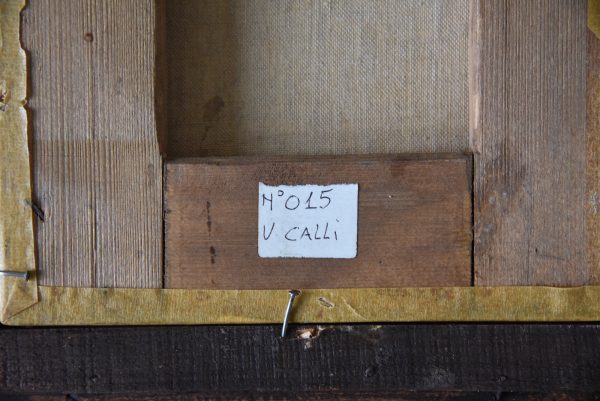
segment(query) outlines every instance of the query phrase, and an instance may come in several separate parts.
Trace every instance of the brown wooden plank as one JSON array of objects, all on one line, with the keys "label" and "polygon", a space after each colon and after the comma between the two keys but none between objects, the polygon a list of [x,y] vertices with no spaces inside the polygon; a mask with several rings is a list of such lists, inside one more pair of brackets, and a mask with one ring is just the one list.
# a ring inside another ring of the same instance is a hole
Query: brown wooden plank
[{"label": "brown wooden plank", "polygon": [[[465,286],[471,283],[471,260],[470,157],[462,156],[433,159],[389,156],[375,159],[343,158],[296,160],[205,159],[167,163],[165,176],[166,250],[165,272],[166,287],[236,289],[372,287],[425,286]],[[257,251],[258,182],[275,185],[284,184],[328,184],[354,182],[359,184],[358,256],[354,259],[317,259],[259,258]]]},{"label": "brown wooden plank", "polygon": [[530,1],[496,0],[492,1],[477,1],[473,8],[478,11],[476,35],[479,48],[471,53],[478,68],[474,82],[478,85],[472,93],[473,142],[476,146],[474,188],[475,236],[475,285],[582,285],[590,282],[590,271],[587,261],[586,212],[586,117],[585,113],[586,51],[586,1]]},{"label": "brown wooden plank", "polygon": [[[456,325],[403,324],[375,326],[364,325],[316,327],[312,326],[291,327],[288,339],[278,337],[280,326],[222,326],[14,329],[0,329],[0,393],[21,392],[86,394],[129,393],[165,394],[176,392],[254,392],[258,389],[264,392],[337,391],[349,392],[402,391],[470,391],[493,392],[504,401],[507,392],[600,391],[600,325],[552,325],[460,324]],[[297,334],[309,330],[320,333],[316,338],[301,340]]]},{"label": "brown wooden plank", "polygon": [[591,282],[600,284],[600,39],[592,31],[588,29],[587,38],[587,128],[588,135],[587,144],[588,148],[587,171],[587,223],[589,267],[591,272]]},{"label": "brown wooden plank", "polygon": [[31,86],[28,106],[31,111],[32,139],[33,193],[45,219],[37,221],[37,247],[39,282],[43,285],[94,287],[160,287],[162,283],[161,263],[162,259],[162,167],[157,142],[157,130],[155,120],[155,31],[156,9],[153,0],[101,1],[40,0],[30,2],[24,11],[22,35],[24,47],[29,53]]}]

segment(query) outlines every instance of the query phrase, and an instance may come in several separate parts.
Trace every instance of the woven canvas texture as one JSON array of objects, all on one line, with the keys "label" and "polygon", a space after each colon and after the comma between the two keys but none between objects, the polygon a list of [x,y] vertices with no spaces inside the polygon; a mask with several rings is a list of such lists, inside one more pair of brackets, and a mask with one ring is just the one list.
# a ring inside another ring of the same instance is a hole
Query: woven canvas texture
[{"label": "woven canvas texture", "polygon": [[271,1],[176,0],[167,2],[167,30],[169,81],[168,105],[169,156],[284,155],[464,151],[468,147],[468,0],[437,0],[425,2],[408,0],[348,1],[325,0]]}]

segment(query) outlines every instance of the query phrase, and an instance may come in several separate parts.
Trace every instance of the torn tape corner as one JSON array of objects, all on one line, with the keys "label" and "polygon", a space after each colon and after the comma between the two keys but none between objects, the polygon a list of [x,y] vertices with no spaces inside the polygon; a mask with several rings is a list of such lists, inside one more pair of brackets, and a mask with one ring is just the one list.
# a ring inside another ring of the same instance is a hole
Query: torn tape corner
[{"label": "torn tape corner", "polygon": [[[26,55],[21,46],[20,37],[20,22],[21,12],[25,4],[25,0],[3,0],[0,4],[0,80],[1,87],[0,108],[0,181],[2,185],[0,191],[0,269],[21,272],[35,272],[33,221],[33,212],[24,200],[31,199],[30,157],[28,143],[27,114],[24,107],[26,95],[27,79],[27,70]],[[4,276],[0,277],[0,321],[7,324],[10,319],[38,302],[37,278],[34,276],[26,280]]]},{"label": "torn tape corner", "polygon": [[[36,283],[31,284],[22,280],[12,278],[13,284],[9,286],[2,284],[2,290],[7,289],[6,297],[3,296],[3,302],[0,317],[0,323],[6,325],[10,325],[10,319],[34,305],[38,303],[38,291]],[[4,280],[10,280],[5,278]]]}]

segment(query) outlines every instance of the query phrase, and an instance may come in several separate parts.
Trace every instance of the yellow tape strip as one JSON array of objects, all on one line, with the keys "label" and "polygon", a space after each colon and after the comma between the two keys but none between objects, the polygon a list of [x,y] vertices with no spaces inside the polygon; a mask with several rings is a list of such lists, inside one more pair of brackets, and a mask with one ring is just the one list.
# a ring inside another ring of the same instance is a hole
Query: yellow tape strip
[{"label": "yellow tape strip", "polygon": [[600,38],[600,0],[588,0],[588,26],[591,31],[594,32],[597,37]]},{"label": "yellow tape strip", "polygon": [[[573,288],[531,287],[477,287],[305,290],[297,299],[291,321],[298,323],[373,322],[452,321],[600,321],[600,285]],[[11,325],[134,325],[189,324],[267,323],[281,323],[288,296],[285,290],[219,290],[107,289],[40,287],[40,302],[4,322]]]},{"label": "yellow tape strip", "polygon": [[[24,107],[26,96],[26,55],[20,45],[19,34],[20,12],[24,5],[24,0],[1,0],[0,5],[0,270],[23,271],[35,272],[34,243],[32,222],[30,172],[27,133],[27,115]],[[34,276],[27,281],[17,278],[0,276],[0,320],[4,321],[19,312],[37,302],[37,284]]]}]

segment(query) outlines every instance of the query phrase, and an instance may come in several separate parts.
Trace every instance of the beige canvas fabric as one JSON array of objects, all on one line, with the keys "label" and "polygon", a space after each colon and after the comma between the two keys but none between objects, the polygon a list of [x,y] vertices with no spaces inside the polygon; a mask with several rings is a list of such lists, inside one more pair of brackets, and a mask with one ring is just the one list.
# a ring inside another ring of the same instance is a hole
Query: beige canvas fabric
[{"label": "beige canvas fabric", "polygon": [[168,120],[168,157],[236,155],[289,155],[418,152],[459,152],[468,149],[468,2],[464,0],[438,0],[425,2],[408,0],[348,1],[322,0],[271,1],[169,0],[168,5],[168,57],[169,67]]}]

